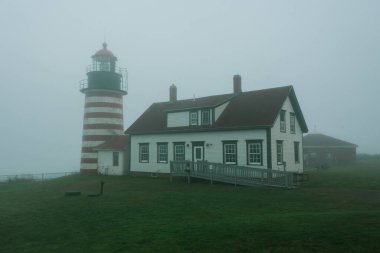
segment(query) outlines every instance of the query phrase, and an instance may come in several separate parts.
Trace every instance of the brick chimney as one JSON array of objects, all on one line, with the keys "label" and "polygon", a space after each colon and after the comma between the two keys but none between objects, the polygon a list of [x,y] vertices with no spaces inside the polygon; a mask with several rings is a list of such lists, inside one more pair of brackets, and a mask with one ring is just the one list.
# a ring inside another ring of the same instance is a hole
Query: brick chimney
[{"label": "brick chimney", "polygon": [[177,101],[177,88],[173,83],[170,87],[169,94],[169,100],[170,102],[174,102]]},{"label": "brick chimney", "polygon": [[233,90],[234,94],[237,94],[242,92],[241,83],[241,76],[239,75],[234,75],[233,78]]}]

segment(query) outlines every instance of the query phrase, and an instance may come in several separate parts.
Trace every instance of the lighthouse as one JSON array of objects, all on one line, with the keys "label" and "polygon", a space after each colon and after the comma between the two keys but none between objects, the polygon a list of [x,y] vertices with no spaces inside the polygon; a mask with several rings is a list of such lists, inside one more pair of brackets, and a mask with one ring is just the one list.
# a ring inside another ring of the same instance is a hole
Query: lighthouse
[{"label": "lighthouse", "polygon": [[80,90],[85,96],[82,143],[80,170],[82,174],[95,174],[98,170],[98,154],[96,147],[103,143],[123,134],[124,127],[123,124],[123,96],[127,94],[127,70],[120,68],[116,65],[117,59],[111,51],[107,49],[107,44],[103,42],[103,47],[92,56],[92,64],[87,67],[87,79],[82,80],[80,84]]}]

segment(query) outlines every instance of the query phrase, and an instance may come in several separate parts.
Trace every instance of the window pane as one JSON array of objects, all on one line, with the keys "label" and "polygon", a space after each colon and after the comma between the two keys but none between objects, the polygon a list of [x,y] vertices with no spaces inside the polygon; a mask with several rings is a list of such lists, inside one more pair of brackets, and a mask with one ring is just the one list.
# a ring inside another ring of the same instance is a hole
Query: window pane
[{"label": "window pane", "polygon": [[248,146],[248,163],[251,164],[261,164],[262,162],[261,144],[262,143],[256,142],[258,143],[249,143]]},{"label": "window pane", "polygon": [[210,111],[208,110],[204,111],[202,111],[202,125],[206,125],[210,124]]},{"label": "window pane", "polygon": [[195,112],[191,112],[190,115],[190,125],[198,125],[198,116],[197,114],[199,113]]},{"label": "window pane", "polygon": [[291,133],[295,133],[295,117],[294,113],[291,113],[290,116],[290,129]]},{"label": "window pane", "polygon": [[285,110],[281,110],[280,115],[280,131],[285,132],[286,130],[286,125],[285,121],[286,123],[285,116]]},{"label": "window pane", "polygon": [[278,164],[282,164],[283,160],[283,142],[281,141],[277,141],[277,162]]},{"label": "window pane", "polygon": [[166,163],[168,160],[168,148],[167,144],[158,144],[158,162],[162,162]]},{"label": "window pane", "polygon": [[119,152],[113,152],[113,166],[119,166]]},{"label": "window pane", "polygon": [[298,163],[299,163],[299,142],[294,142],[294,148],[295,162]]},{"label": "window pane", "polygon": [[201,148],[195,148],[195,157],[197,160],[202,158],[202,157],[201,150],[202,152]]},{"label": "window pane", "polygon": [[149,145],[146,143],[142,144],[140,144],[140,162],[148,162],[149,160]]},{"label": "window pane", "polygon": [[236,144],[226,144],[224,145],[225,149],[225,163],[235,163],[235,165],[237,160],[236,157]]},{"label": "window pane", "polygon": [[185,145],[183,144],[176,144],[174,147],[174,159],[177,161],[181,161],[185,160]]}]

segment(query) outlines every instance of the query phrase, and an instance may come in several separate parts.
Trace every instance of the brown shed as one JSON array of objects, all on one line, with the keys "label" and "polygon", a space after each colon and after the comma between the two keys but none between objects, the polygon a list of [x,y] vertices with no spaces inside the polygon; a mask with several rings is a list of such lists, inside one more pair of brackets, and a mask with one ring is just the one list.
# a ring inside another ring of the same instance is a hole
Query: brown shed
[{"label": "brown shed", "polygon": [[322,134],[308,134],[303,137],[304,160],[305,166],[315,166],[321,168],[327,167],[331,165],[336,165],[351,164],[356,161],[356,151],[357,145],[338,139]]}]

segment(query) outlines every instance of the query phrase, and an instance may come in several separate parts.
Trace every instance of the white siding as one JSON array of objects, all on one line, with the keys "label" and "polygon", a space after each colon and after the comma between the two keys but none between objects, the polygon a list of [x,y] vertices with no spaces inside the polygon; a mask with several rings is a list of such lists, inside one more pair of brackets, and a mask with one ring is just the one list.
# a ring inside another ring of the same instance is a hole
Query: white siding
[{"label": "white siding", "polygon": [[[302,138],[303,134],[298,121],[296,117],[295,124],[295,134],[290,133],[290,112],[295,113],[288,97],[281,108],[286,111],[285,116],[286,132],[280,132],[280,119],[279,114],[271,130],[272,148],[272,169],[283,170],[283,165],[277,165],[277,157],[276,140],[283,140],[283,160],[286,161],[286,170],[296,172],[303,172],[303,153]],[[294,152],[294,142],[299,142],[299,163],[295,163]]]},{"label": "white siding", "polygon": [[[123,175],[124,173],[123,169],[124,165],[124,159],[123,152],[119,151],[101,150],[102,151],[98,151],[98,169],[99,173],[107,175]],[[119,154],[119,165],[117,166],[113,166],[113,152],[118,152]]]},{"label": "white siding", "polygon": [[[238,165],[247,165],[246,140],[263,140],[262,144],[263,158],[263,166],[254,166],[256,167],[267,168],[267,161],[266,130],[243,130],[245,131],[211,132],[185,133],[179,134],[144,135],[131,135],[131,171],[146,172],[154,172],[169,173],[170,171],[169,164],[157,163],[157,142],[168,142],[168,161],[173,160],[173,142],[185,142],[185,160],[192,160],[192,142],[204,141],[204,159],[210,162],[223,163],[223,145],[222,141],[226,141],[230,140],[237,141]],[[139,143],[149,143],[149,163],[139,163]]]},{"label": "white siding", "polygon": [[188,126],[189,124],[189,111],[185,111],[183,112],[176,112],[168,113],[167,116],[167,127],[173,127]]},{"label": "white siding", "polygon": [[229,101],[215,108],[215,122],[223,112],[226,107],[228,106],[229,102]]}]

